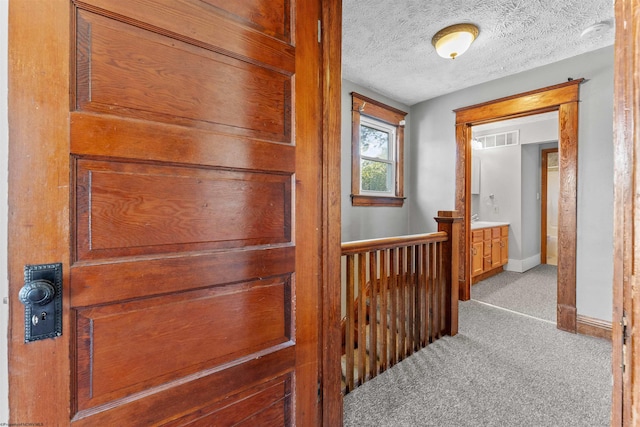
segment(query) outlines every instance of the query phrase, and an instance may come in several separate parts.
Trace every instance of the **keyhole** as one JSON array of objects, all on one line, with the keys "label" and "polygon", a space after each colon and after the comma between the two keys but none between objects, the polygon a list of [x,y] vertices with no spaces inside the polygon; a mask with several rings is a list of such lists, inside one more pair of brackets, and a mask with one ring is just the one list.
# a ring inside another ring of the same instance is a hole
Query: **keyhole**
[{"label": "keyhole", "polygon": [[41,320],[44,321],[46,320],[47,314],[47,313],[43,311],[41,314]]}]

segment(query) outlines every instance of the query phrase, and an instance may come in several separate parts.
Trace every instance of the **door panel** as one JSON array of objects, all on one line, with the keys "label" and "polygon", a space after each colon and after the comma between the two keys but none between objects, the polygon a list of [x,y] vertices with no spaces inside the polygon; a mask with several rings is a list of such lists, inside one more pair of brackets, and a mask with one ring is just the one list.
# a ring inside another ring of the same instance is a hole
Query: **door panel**
[{"label": "door panel", "polygon": [[[79,409],[85,409],[209,368],[257,353],[263,353],[290,346],[290,294],[288,277],[216,287],[172,295],[81,309],[76,312],[78,396]],[[179,357],[167,357],[166,343],[180,347]],[[158,331],[156,326],[167,322],[167,317],[171,317],[171,329]],[[221,322],[221,318],[235,321]],[[203,345],[203,339],[207,339],[207,345]]]},{"label": "door panel", "polygon": [[168,35],[162,35],[95,14],[79,11],[77,19],[77,101],[77,111],[96,111],[128,117],[148,118],[153,121],[175,123],[190,126],[205,126],[225,132],[249,134],[275,141],[290,143],[291,74],[294,69],[293,57],[287,52],[282,55],[287,60],[280,64],[253,64],[178,40]]},{"label": "door panel", "polygon": [[[76,169],[76,222],[77,260],[101,259],[153,253],[170,253],[199,250],[291,243],[291,176],[259,172],[222,171],[218,169],[162,166],[133,163],[90,161],[78,159]],[[106,142],[95,140],[99,145]]]},{"label": "door panel", "polygon": [[[36,380],[38,369],[16,371],[12,384],[12,412],[16,420],[29,413],[45,414],[36,419],[54,425],[255,425],[312,424],[318,420],[319,334],[321,195],[321,132],[320,49],[315,32],[319,1],[262,0],[226,1],[155,0],[59,2],[57,8],[71,5],[68,22],[41,16],[39,25],[70,39],[68,121],[54,124],[68,128],[68,138],[48,142],[64,149],[67,165],[56,170],[60,176],[71,176],[68,188],[69,225],[57,228],[48,239],[66,239],[72,253],[51,252],[51,257],[63,261],[65,274],[65,332],[56,345],[70,348],[70,357],[52,367],[60,383],[69,383],[69,390],[36,401],[24,398],[30,391],[22,385]],[[14,338],[12,364],[25,355],[38,358],[38,343],[27,349]],[[49,416],[43,408],[61,405],[69,409]],[[14,320],[13,334],[20,330],[20,320]],[[24,10],[43,4],[27,1]],[[27,158],[14,156],[15,162],[28,164]],[[29,143],[16,136],[11,144]],[[34,150],[45,144],[35,140]]]}]

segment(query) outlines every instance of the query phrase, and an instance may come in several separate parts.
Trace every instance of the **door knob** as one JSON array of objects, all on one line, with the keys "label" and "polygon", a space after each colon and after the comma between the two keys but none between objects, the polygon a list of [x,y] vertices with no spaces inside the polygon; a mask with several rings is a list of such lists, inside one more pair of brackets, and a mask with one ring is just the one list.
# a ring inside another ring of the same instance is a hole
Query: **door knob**
[{"label": "door knob", "polygon": [[24,304],[25,320],[25,342],[29,342],[49,338],[54,338],[62,335],[62,263],[29,265],[24,266],[24,284],[18,295],[20,302]]},{"label": "door knob", "polygon": [[52,283],[47,280],[39,279],[41,280],[34,280],[27,283],[22,287],[19,293],[19,299],[24,305],[37,306],[43,306],[49,303],[55,297],[55,289]]}]

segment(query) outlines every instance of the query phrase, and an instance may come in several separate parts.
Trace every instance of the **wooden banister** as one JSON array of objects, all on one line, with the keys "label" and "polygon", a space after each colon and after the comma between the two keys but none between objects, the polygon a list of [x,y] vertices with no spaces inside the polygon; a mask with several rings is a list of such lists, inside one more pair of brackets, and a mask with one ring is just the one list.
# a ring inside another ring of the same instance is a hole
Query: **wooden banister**
[{"label": "wooden banister", "polygon": [[447,241],[443,244],[443,260],[444,274],[450,286],[445,286],[446,292],[446,300],[448,303],[445,308],[447,311],[445,316],[446,320],[445,329],[447,335],[453,336],[457,334],[458,330],[458,300],[459,284],[458,280],[459,248],[459,236],[462,218],[458,216],[457,211],[439,211],[438,216],[434,218],[438,224],[438,231],[446,233],[449,237]]},{"label": "wooden banister", "polygon": [[342,255],[357,254],[357,253],[402,247],[406,247],[418,244],[429,243],[442,242],[447,240],[447,232],[435,232],[433,233],[419,234],[395,237],[375,239],[362,240],[342,243]]},{"label": "wooden banister", "polygon": [[342,254],[346,261],[345,287],[346,303],[343,324],[343,371],[344,389],[346,393],[444,335],[456,335],[458,327],[458,249],[459,229],[462,219],[457,217],[456,212],[440,211],[435,219],[438,224],[438,232],[397,237],[356,241],[342,244]]}]

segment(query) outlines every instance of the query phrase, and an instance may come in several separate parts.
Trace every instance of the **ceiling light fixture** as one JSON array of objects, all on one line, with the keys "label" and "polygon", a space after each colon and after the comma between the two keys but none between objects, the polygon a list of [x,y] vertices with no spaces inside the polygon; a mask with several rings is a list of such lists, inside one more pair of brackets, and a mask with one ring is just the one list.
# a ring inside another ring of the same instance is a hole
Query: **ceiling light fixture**
[{"label": "ceiling light fixture", "polygon": [[456,24],[442,29],[435,34],[432,39],[432,43],[440,57],[454,59],[463,54],[469,47],[478,35],[479,31],[478,27],[472,24],[465,23],[463,24]]}]

